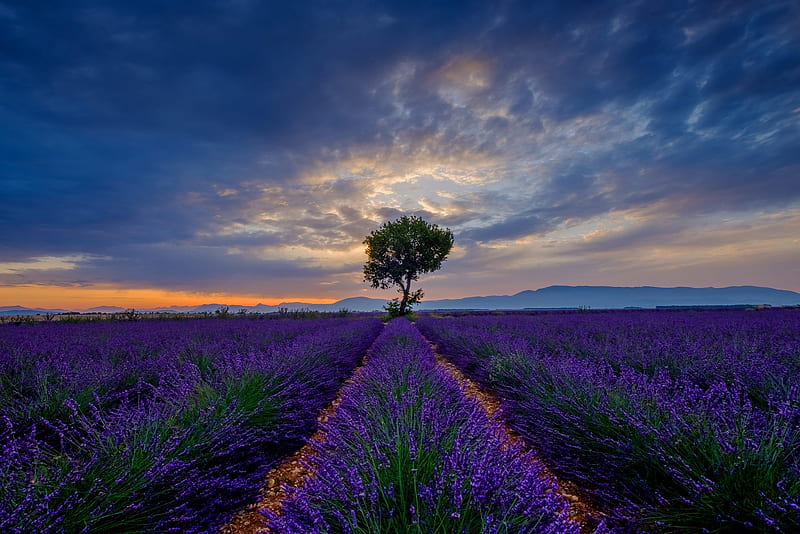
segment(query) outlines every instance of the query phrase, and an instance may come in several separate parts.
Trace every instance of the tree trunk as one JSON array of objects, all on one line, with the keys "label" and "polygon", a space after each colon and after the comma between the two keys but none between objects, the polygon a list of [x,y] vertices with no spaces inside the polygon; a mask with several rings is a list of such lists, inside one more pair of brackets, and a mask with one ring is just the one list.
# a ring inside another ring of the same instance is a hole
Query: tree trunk
[{"label": "tree trunk", "polygon": [[412,281],[410,276],[407,276],[406,284],[402,287],[403,293],[403,297],[400,304],[399,313],[400,317],[405,315],[408,304],[411,282]]}]

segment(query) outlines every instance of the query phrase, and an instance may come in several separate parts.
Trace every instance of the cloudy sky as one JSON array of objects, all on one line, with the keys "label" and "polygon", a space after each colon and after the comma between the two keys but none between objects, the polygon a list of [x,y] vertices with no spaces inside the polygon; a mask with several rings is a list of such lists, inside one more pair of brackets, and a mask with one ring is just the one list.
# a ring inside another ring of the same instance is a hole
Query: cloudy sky
[{"label": "cloudy sky", "polygon": [[297,300],[327,302],[358,295],[393,297],[362,282],[363,237],[384,222],[411,213],[454,231],[456,246],[440,272],[421,279],[427,298],[505,294],[552,285],[765,286],[800,291],[800,8],[797,1],[573,2],[564,1],[430,2],[199,0],[189,2],[72,0],[43,7],[36,1],[0,1],[0,304],[82,308],[103,304],[138,307],[211,302],[250,304]]}]

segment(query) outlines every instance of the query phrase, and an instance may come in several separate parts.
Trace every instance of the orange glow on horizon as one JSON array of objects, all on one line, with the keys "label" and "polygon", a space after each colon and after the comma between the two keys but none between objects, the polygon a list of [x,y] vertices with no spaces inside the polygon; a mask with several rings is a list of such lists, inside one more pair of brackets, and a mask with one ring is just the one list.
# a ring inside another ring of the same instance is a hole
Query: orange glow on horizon
[{"label": "orange glow on horizon", "polygon": [[36,285],[13,286],[0,287],[0,306],[21,306],[29,308],[62,309],[78,311],[100,306],[115,306],[123,308],[146,309],[159,307],[182,306],[198,306],[204,304],[222,304],[252,306],[257,304],[276,305],[285,302],[302,302],[310,304],[331,304],[340,299],[307,297],[301,296],[261,297],[228,293],[210,293],[141,288],[123,288],[106,285],[97,285],[86,287],[67,287]]}]

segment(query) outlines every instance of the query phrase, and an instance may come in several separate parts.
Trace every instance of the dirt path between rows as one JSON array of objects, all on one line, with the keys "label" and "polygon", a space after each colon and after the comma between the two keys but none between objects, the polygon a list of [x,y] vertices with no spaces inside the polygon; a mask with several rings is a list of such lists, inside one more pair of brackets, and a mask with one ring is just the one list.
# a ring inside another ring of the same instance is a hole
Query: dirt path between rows
[{"label": "dirt path between rows", "polygon": [[[306,478],[313,475],[308,465],[313,464],[311,442],[323,441],[324,437],[321,426],[334,416],[337,408],[341,402],[343,389],[358,378],[369,357],[369,349],[366,356],[340,389],[334,401],[318,415],[318,429],[302,448],[286,458],[269,471],[265,477],[265,484],[260,493],[259,501],[236,513],[227,524],[219,530],[220,534],[262,534],[271,532],[267,527],[262,511],[268,510],[279,514],[283,501],[287,496],[286,487],[300,487]],[[429,342],[438,364],[446,370],[462,387],[465,395],[475,399],[486,412],[488,418],[500,422],[510,441],[514,442],[523,439],[506,425],[500,416],[501,401],[468,378],[454,365],[446,360],[437,350],[435,345]],[[581,534],[589,534],[594,531],[595,519],[600,516],[580,495],[574,485],[558,480],[552,473],[545,471],[546,475],[557,481],[558,491],[569,503],[569,517],[581,525]]]},{"label": "dirt path between rows", "polygon": [[[466,396],[474,398],[486,412],[489,418],[498,422],[502,425],[503,431],[511,442],[521,441],[527,450],[531,448],[520,435],[507,426],[500,413],[501,402],[498,397],[480,387],[477,383],[467,377],[453,364],[448,361],[437,349],[436,345],[428,341],[434,353],[438,364],[444,368],[462,387]],[[602,515],[580,496],[579,489],[572,483],[558,479],[554,474],[545,468],[544,474],[556,481],[558,492],[569,502],[569,518],[580,524],[581,534],[590,534],[594,532],[597,525],[597,519]]]},{"label": "dirt path between rows", "polygon": [[288,496],[285,487],[299,487],[307,477],[312,475],[311,470],[307,467],[312,456],[311,442],[323,441],[324,437],[321,427],[329,418],[333,416],[342,399],[342,393],[345,388],[360,375],[369,355],[369,350],[360,364],[346,380],[339,390],[334,401],[321,412],[317,419],[317,430],[306,443],[303,447],[283,460],[269,471],[265,477],[265,483],[260,492],[259,501],[248,506],[234,515],[229,522],[219,530],[220,534],[262,534],[271,532],[267,527],[265,518],[261,512],[267,510],[276,513],[280,513],[282,502]]}]

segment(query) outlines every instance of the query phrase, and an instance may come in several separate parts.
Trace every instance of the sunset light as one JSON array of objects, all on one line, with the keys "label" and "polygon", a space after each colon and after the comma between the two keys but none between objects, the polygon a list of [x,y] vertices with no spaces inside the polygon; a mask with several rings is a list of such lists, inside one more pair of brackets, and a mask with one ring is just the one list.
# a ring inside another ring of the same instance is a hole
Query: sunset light
[{"label": "sunset light", "polygon": [[0,61],[0,148],[5,164],[0,172],[0,306],[88,309],[97,306],[149,308],[220,303],[234,306],[282,302],[331,303],[354,296],[386,297],[363,284],[364,236],[383,223],[410,214],[453,230],[456,246],[445,268],[426,289],[427,299],[509,294],[553,285],[754,286],[800,291],[800,160],[798,12],[792,2],[591,3],[437,3],[431,6],[397,3],[343,4],[332,10],[320,3],[202,2],[162,8],[118,0],[100,6],[91,1],[39,9],[24,3],[0,3],[0,23],[8,51]]}]

